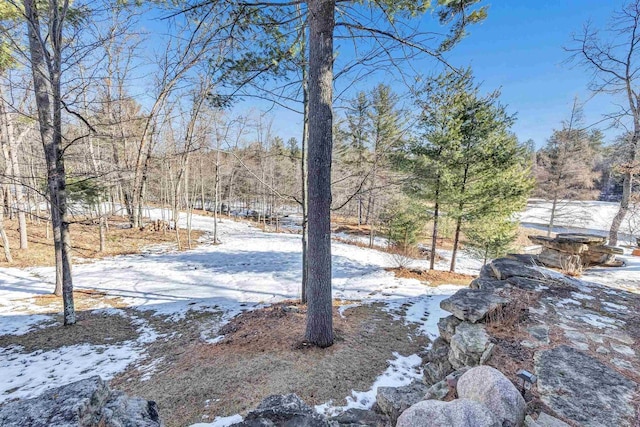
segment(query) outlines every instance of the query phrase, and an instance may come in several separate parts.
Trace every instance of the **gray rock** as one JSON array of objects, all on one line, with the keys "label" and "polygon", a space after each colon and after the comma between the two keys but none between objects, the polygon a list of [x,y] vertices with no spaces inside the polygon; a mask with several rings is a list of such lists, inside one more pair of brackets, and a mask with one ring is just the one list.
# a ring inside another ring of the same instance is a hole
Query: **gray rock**
[{"label": "gray rock", "polygon": [[611,348],[615,351],[623,355],[630,357],[634,357],[635,355],[635,351],[631,348],[625,345],[615,343],[611,342]]},{"label": "gray rock", "polygon": [[437,326],[440,334],[440,337],[447,342],[449,342],[452,336],[455,332],[455,329],[462,321],[453,315],[449,315],[449,316],[441,318],[438,322]]},{"label": "gray rock", "polygon": [[630,425],[634,416],[633,400],[637,384],[623,376],[597,359],[568,346],[563,345],[552,349],[540,352],[535,355],[535,370],[538,377],[537,387],[542,401],[558,415],[585,426],[615,426]]},{"label": "gray rock", "polygon": [[306,427],[326,427],[336,424],[329,421],[322,416],[318,414],[295,394],[289,394],[287,395],[273,395],[264,399],[255,410],[249,412],[243,421],[239,423],[233,424],[233,426],[243,427],[274,426],[282,426],[291,427],[295,426]]},{"label": "gray rock", "polygon": [[389,421],[387,417],[370,410],[352,408],[339,415],[331,418],[329,420],[336,423],[341,427],[384,427],[388,426]]},{"label": "gray rock", "polygon": [[447,375],[445,379],[449,387],[456,389],[458,380],[465,372],[472,368],[466,366],[456,370],[448,375]]},{"label": "gray rock", "polygon": [[544,281],[526,277],[512,276],[505,280],[510,286],[526,291],[539,291],[544,290],[549,288],[546,286]]},{"label": "gray rock", "polygon": [[430,385],[440,381],[454,369],[449,362],[449,345],[439,336],[434,342],[431,349],[429,351],[425,356],[426,364],[423,368],[425,384]]},{"label": "gray rock", "polygon": [[537,420],[534,420],[530,415],[526,416],[524,424],[525,427],[570,427],[568,424],[560,420],[545,413],[540,413]]},{"label": "gray rock", "polygon": [[102,416],[98,425],[108,427],[151,427],[160,426],[158,410],[155,402],[146,400],[141,398],[131,398],[122,392],[113,392],[109,400],[102,410]]},{"label": "gray rock", "polygon": [[450,348],[448,357],[451,364],[454,369],[458,369],[467,366],[476,366],[486,363],[489,359],[494,348],[494,344],[490,342],[490,338],[483,325],[463,322],[456,328],[456,332],[451,339]]},{"label": "gray rock", "polygon": [[470,284],[470,288],[484,290],[492,292],[504,288],[510,284],[506,281],[502,280],[498,280],[494,278],[480,277],[474,279]]},{"label": "gray rock", "polygon": [[459,398],[466,398],[480,403],[486,406],[496,417],[503,427],[514,427],[522,425],[525,415],[526,403],[520,393],[509,379],[496,369],[488,366],[479,366],[469,370],[460,377],[457,384],[457,391]]},{"label": "gray rock", "polygon": [[161,425],[155,403],[139,398],[130,398],[121,392],[111,391],[106,383],[100,377],[96,376],[46,391],[36,398],[9,403],[0,407],[0,425],[4,427],[73,427],[95,426],[108,427],[136,426],[145,427],[157,427]]},{"label": "gray rock", "polygon": [[501,427],[501,425],[489,410],[483,405],[471,400],[465,399],[457,399],[450,402],[443,402],[435,400],[428,400],[419,402],[408,409],[398,418],[397,427]]},{"label": "gray rock", "polygon": [[491,278],[495,279],[497,278],[495,275],[494,271],[491,267],[490,264],[484,264],[480,270],[479,275],[480,278]]},{"label": "gray rock", "polygon": [[507,258],[500,258],[491,262],[489,265],[493,272],[494,277],[500,280],[504,280],[515,276],[540,280],[544,280],[545,276],[544,272],[535,268],[530,267],[519,261]]},{"label": "gray rock", "polygon": [[429,387],[422,400],[436,399],[434,400],[442,400],[450,392],[450,388],[446,379],[436,383]]},{"label": "gray rock", "polygon": [[450,297],[440,302],[441,308],[451,313],[460,320],[467,321],[475,323],[481,320],[489,313],[497,309],[509,301],[488,291],[467,288],[460,290]]},{"label": "gray rock", "polygon": [[422,400],[426,393],[429,387],[423,383],[415,381],[409,385],[401,387],[379,387],[377,391],[376,402],[380,411],[389,417],[391,425],[395,425],[398,418],[401,413],[414,404]]},{"label": "gray rock", "polygon": [[527,332],[536,340],[549,345],[549,326],[542,324],[537,324],[539,325],[534,325],[527,328]]}]

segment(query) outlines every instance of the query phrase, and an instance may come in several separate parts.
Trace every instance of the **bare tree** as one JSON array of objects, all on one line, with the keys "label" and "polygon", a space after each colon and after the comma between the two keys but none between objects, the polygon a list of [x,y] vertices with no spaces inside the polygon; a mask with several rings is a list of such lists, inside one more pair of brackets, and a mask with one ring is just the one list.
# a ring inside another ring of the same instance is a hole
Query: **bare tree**
[{"label": "bare tree", "polygon": [[572,54],[571,58],[593,72],[593,79],[591,83],[591,89],[596,92],[624,98],[625,105],[620,107],[619,111],[608,116],[615,124],[624,127],[631,136],[628,140],[627,159],[619,168],[623,175],[623,183],[622,196],[619,209],[612,222],[609,234],[609,244],[617,245],[619,229],[629,209],[634,177],[639,173],[638,152],[640,145],[640,88],[638,84],[640,77],[640,65],[638,56],[640,40],[640,0],[635,0],[625,4],[620,10],[613,15],[611,23],[602,35],[587,22],[581,33],[573,34],[573,44],[566,50]]},{"label": "bare tree", "polygon": [[64,325],[73,325],[76,321],[73,297],[73,287],[71,271],[71,250],[67,209],[66,177],[62,139],[62,112],[63,108],[61,87],[62,67],[62,54],[64,45],[63,32],[69,12],[69,1],[50,0],[46,3],[24,0],[23,4],[29,40],[29,52],[41,137],[47,164],[47,174],[56,260],[56,294],[63,294]]}]

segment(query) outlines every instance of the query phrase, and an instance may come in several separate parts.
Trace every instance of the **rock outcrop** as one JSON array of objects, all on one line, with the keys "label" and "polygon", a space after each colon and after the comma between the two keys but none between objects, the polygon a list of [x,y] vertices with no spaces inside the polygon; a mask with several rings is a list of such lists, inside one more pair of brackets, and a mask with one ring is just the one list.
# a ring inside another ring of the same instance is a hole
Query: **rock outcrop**
[{"label": "rock outcrop", "polygon": [[160,427],[161,424],[155,402],[135,397],[130,397],[119,391],[114,391],[98,376],[90,378],[49,390],[35,398],[10,403],[0,407],[0,426],[7,427],[123,427],[129,426],[144,427]]},{"label": "rock outcrop", "polygon": [[595,358],[565,344],[536,354],[536,362],[535,367],[538,378],[538,389],[542,401],[558,414],[586,426],[626,426],[634,416],[633,400],[635,396],[637,384]]},{"label": "rock outcrop", "polygon": [[554,238],[539,236],[529,236],[529,239],[535,244],[540,245],[544,248],[537,258],[542,264],[555,268],[561,269],[565,269],[569,266],[585,266],[594,265],[619,266],[623,264],[616,260],[616,254],[623,254],[623,250],[617,247],[606,245],[606,237],[588,234],[566,233],[560,233]]}]

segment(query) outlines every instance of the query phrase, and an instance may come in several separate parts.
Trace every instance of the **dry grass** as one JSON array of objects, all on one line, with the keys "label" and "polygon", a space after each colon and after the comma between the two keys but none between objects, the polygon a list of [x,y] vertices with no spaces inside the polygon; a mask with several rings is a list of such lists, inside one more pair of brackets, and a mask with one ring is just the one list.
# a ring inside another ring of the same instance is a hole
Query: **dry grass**
[{"label": "dry grass", "polygon": [[468,285],[476,276],[459,273],[454,273],[446,271],[436,270],[426,270],[399,268],[389,268],[385,270],[393,272],[396,277],[403,278],[410,278],[419,280],[424,282],[428,282],[430,286],[438,286],[444,284],[449,284]]},{"label": "dry grass", "polygon": [[[175,232],[160,232],[142,231],[137,229],[125,228],[127,221],[120,217],[110,217],[106,239],[106,252],[99,252],[99,225],[86,222],[75,222],[70,225],[72,244],[72,256],[77,259],[95,259],[118,255],[139,253],[143,247],[159,244],[175,244]],[[13,263],[7,263],[3,256],[0,261],[0,266],[22,267],[43,266],[51,266],[55,264],[52,234],[47,239],[47,229],[51,226],[44,222],[27,224],[29,249],[25,250],[19,250],[19,237],[17,221],[5,219],[5,227],[9,240],[13,259]],[[192,229],[192,241],[196,241],[205,233]],[[186,241],[186,231],[181,229],[181,239],[184,245]]]},{"label": "dry grass", "polygon": [[518,231],[516,239],[513,244],[516,249],[519,249],[515,252],[520,252],[520,248],[521,249],[528,246],[532,246],[534,244],[527,237],[531,235],[540,236],[546,236],[546,231],[536,229],[532,228],[528,228],[520,226],[518,229]]},{"label": "dry grass", "polygon": [[[110,296],[104,292],[93,290],[74,290],[74,306],[77,311],[91,310],[97,307],[102,307],[125,308],[127,306],[122,298],[114,296]],[[38,295],[30,299],[37,306],[48,308],[48,313],[60,313],[63,309],[62,298],[53,294]]]},{"label": "dry grass", "polygon": [[127,341],[134,340],[138,337],[137,327],[131,323],[131,319],[122,316],[88,311],[76,311],[77,323],[70,327],[62,327],[63,320],[61,315],[56,315],[55,321],[43,328],[36,329],[24,335],[8,335],[0,336],[0,348],[5,348],[15,345],[23,347],[21,351],[27,353],[38,351],[48,351],[62,347],[87,343],[95,345],[112,345]]},{"label": "dry grass", "polygon": [[180,334],[166,341],[158,341],[151,345],[148,351],[152,359],[163,358],[159,370],[150,381],[140,381],[141,371],[131,369],[112,380],[114,386],[133,394],[157,401],[166,426],[181,426],[203,421],[201,417],[205,415],[210,421],[216,416],[224,416],[253,409],[266,395],[296,393],[309,404],[317,404],[332,399],[338,404],[354,390],[367,390],[379,374],[384,371],[394,351],[407,355],[421,351],[427,343],[427,338],[415,334],[414,330],[374,305],[346,310],[344,318],[334,309],[335,344],[326,350],[303,345],[305,321],[305,306],[298,306],[293,310],[287,308],[295,303],[287,302],[239,315],[225,329],[227,334],[224,340],[216,345],[199,342],[199,329],[193,319],[180,325]]}]

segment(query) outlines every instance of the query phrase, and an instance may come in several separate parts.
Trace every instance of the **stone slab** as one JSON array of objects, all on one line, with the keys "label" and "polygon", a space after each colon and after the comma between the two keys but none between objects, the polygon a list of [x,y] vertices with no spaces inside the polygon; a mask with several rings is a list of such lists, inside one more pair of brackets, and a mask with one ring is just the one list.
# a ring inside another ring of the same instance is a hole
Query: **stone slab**
[{"label": "stone slab", "polygon": [[565,345],[536,353],[535,358],[535,370],[538,377],[537,387],[542,401],[557,414],[586,427],[631,425],[635,412],[633,402],[637,384],[595,358],[571,347]]},{"label": "stone slab", "polygon": [[456,317],[461,320],[475,323],[483,319],[489,313],[508,303],[508,300],[500,297],[488,291],[477,289],[462,289],[440,303],[441,308],[451,313]]}]

